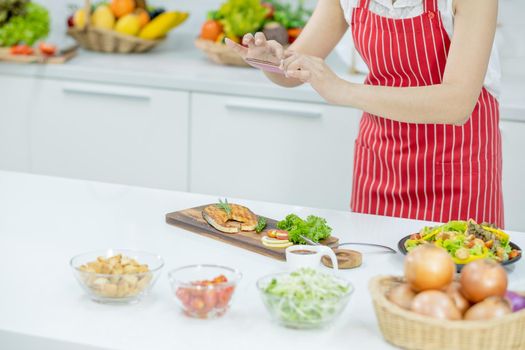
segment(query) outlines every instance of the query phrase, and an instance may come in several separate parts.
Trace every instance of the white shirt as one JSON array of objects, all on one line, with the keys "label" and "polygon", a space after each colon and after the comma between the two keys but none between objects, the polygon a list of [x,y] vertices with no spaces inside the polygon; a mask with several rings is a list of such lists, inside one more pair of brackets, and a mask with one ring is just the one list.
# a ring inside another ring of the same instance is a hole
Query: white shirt
[{"label": "white shirt", "polygon": [[[397,0],[393,3],[392,0],[370,0],[369,5],[369,10],[381,16],[392,18],[405,18],[416,17],[423,13],[424,7],[422,0]],[[485,88],[498,99],[500,90],[501,69],[496,46],[494,43],[491,53],[487,71],[484,82]],[[438,6],[443,22],[444,27],[450,38],[452,38],[454,27],[454,21],[453,0],[438,0]],[[358,0],[340,0],[341,6],[343,10],[346,21],[351,24],[351,20],[353,8],[358,6]]]}]

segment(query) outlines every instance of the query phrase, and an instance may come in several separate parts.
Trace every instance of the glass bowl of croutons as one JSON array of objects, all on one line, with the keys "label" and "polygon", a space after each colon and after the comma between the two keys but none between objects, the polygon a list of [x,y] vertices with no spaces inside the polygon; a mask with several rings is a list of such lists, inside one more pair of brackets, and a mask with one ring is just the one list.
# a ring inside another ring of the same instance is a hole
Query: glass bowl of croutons
[{"label": "glass bowl of croutons", "polygon": [[80,254],[69,260],[76,279],[92,300],[101,303],[122,303],[126,304],[138,302],[149,293],[157,279],[164,264],[163,259],[158,255],[146,252],[122,249],[106,249],[108,250],[97,251]]}]

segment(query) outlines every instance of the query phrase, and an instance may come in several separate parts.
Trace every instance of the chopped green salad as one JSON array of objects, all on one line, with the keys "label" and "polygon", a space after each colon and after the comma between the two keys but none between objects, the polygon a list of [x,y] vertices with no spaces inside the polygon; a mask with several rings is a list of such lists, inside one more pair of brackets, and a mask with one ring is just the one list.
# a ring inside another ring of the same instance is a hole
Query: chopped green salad
[{"label": "chopped green salad", "polygon": [[303,268],[291,273],[272,279],[270,283],[263,289],[264,300],[269,309],[280,321],[289,326],[301,328],[307,328],[321,326],[336,317],[345,307],[352,289],[350,284],[329,274],[325,274],[316,270],[308,268]]},{"label": "chopped green salad", "polygon": [[472,220],[467,221],[451,221],[443,225],[431,227],[424,227],[419,233],[411,235],[410,239],[405,242],[405,248],[409,251],[422,244],[427,243],[432,243],[447,250],[454,260],[456,264],[466,264],[474,260],[485,258],[489,258],[501,262],[511,260],[519,256],[521,252],[511,247],[510,242],[509,235],[492,225],[484,223],[478,224]]}]

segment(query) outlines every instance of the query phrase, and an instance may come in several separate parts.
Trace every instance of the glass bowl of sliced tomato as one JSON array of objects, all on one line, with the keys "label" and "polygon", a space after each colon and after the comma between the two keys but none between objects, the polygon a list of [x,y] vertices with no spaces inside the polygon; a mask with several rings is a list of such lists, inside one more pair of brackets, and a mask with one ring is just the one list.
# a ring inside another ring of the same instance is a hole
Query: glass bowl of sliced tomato
[{"label": "glass bowl of sliced tomato", "polygon": [[233,295],[238,283],[241,279],[242,275],[238,270],[224,266],[203,264],[201,265],[193,265],[181,267],[170,271],[168,276],[175,299],[184,314],[191,317],[205,319],[215,318],[220,317],[226,313],[231,304]]}]

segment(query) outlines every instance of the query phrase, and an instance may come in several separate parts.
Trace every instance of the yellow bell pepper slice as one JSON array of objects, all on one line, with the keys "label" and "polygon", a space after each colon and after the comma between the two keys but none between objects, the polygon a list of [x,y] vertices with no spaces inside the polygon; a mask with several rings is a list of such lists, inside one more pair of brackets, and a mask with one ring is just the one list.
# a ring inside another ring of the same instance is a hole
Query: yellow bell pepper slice
[{"label": "yellow bell pepper slice", "polygon": [[471,254],[468,258],[464,259],[460,259],[454,256],[452,256],[453,259],[456,264],[459,264],[464,265],[476,260],[483,259],[487,258],[488,256],[489,250],[485,247],[483,247],[482,250],[483,251],[482,255],[473,255]]}]

